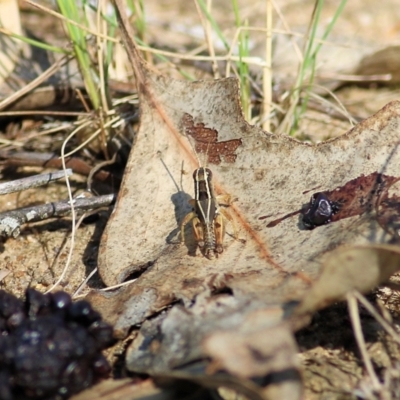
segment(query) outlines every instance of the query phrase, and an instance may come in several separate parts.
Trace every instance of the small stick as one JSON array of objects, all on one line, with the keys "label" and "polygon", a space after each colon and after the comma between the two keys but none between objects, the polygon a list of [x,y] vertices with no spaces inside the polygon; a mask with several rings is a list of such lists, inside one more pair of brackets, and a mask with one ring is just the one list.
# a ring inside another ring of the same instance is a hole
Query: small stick
[{"label": "small stick", "polygon": [[[12,237],[16,238],[20,233],[20,226],[28,222],[34,222],[67,215],[72,210],[69,201],[65,200],[54,203],[49,203],[41,205],[19,209],[0,213],[0,236],[7,237]],[[96,196],[85,198],[78,198],[74,200],[74,209],[79,210],[89,210],[111,205],[116,199],[116,194],[107,194],[109,195]]]},{"label": "small stick", "polygon": [[48,184],[49,182],[64,178],[72,175],[72,169],[68,169],[65,171],[59,171],[48,173],[35,175],[30,177],[19,179],[4,183],[0,183],[0,195],[2,195],[17,192],[31,188],[37,187]]}]

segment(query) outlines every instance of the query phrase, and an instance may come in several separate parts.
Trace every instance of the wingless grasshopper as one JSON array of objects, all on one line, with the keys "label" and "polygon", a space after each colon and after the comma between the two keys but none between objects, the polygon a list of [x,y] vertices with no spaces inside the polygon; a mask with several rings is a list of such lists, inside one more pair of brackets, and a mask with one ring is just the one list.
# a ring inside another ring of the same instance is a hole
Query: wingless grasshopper
[{"label": "wingless grasshopper", "polygon": [[207,259],[212,259],[223,252],[223,241],[225,233],[225,224],[226,220],[231,222],[234,230],[234,239],[238,238],[237,229],[231,216],[226,210],[220,207],[220,205],[230,206],[231,202],[229,195],[215,196],[212,180],[212,173],[209,168],[201,167],[194,171],[193,175],[194,183],[195,198],[189,201],[193,207],[193,211],[187,214],[181,224],[181,241],[184,242],[184,233],[185,227],[192,219],[193,228],[195,239],[201,251]]}]

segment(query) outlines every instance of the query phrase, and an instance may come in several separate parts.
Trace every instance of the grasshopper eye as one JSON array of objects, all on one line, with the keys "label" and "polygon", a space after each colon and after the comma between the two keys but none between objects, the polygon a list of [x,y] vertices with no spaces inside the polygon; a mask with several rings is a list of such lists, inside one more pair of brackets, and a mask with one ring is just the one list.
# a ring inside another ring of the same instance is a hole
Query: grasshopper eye
[{"label": "grasshopper eye", "polygon": [[194,181],[198,181],[203,179],[204,174],[204,170],[203,168],[199,168],[195,170],[194,169],[193,176]]},{"label": "grasshopper eye", "polygon": [[205,168],[205,172],[207,177],[209,180],[213,178],[212,177],[213,175],[211,170],[207,168]]}]

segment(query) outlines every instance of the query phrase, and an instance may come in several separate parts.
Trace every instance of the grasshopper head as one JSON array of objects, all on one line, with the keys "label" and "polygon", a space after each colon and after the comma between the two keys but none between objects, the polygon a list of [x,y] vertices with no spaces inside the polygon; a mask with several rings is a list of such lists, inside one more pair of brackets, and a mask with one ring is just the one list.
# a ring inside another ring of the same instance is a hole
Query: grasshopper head
[{"label": "grasshopper head", "polygon": [[206,181],[211,182],[212,178],[212,172],[210,169],[202,167],[200,167],[193,172],[193,178],[195,182],[204,182]]}]

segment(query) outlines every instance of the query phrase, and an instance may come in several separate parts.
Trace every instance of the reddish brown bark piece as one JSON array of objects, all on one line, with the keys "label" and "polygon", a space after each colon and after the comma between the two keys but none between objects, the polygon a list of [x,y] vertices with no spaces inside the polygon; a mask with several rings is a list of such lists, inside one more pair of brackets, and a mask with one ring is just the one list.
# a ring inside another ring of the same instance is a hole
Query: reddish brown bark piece
[{"label": "reddish brown bark piece", "polygon": [[[390,220],[384,210],[388,208],[393,209],[400,208],[399,202],[394,199],[388,199],[388,190],[394,183],[400,180],[399,177],[390,176],[376,172],[366,176],[362,175],[332,190],[323,192],[329,200],[337,204],[340,210],[331,217],[331,223],[342,219],[361,215],[367,212],[371,212],[380,204],[381,221],[384,228],[385,220],[388,224]],[[274,227],[284,220],[297,215],[306,209],[308,205],[302,208],[287,214],[277,219],[270,221],[267,225],[268,229]],[[260,220],[267,218],[269,216],[261,216]],[[382,217],[385,212],[386,217]]]},{"label": "reddish brown bark piece", "polygon": [[186,134],[195,140],[195,150],[197,154],[207,154],[207,164],[212,164],[219,165],[223,159],[225,162],[234,163],[237,156],[235,152],[242,143],[242,139],[234,139],[218,142],[218,134],[217,130],[206,127],[204,123],[194,123],[193,117],[188,114],[184,114],[182,121],[183,128]]},{"label": "reddish brown bark piece", "polygon": [[341,219],[363,214],[374,210],[379,200],[387,197],[389,187],[400,178],[386,175],[376,172],[366,176],[362,175],[359,177],[351,180],[344,185],[326,193],[326,194],[330,200],[338,203],[340,208],[338,213],[332,217],[332,221],[337,221]]}]

